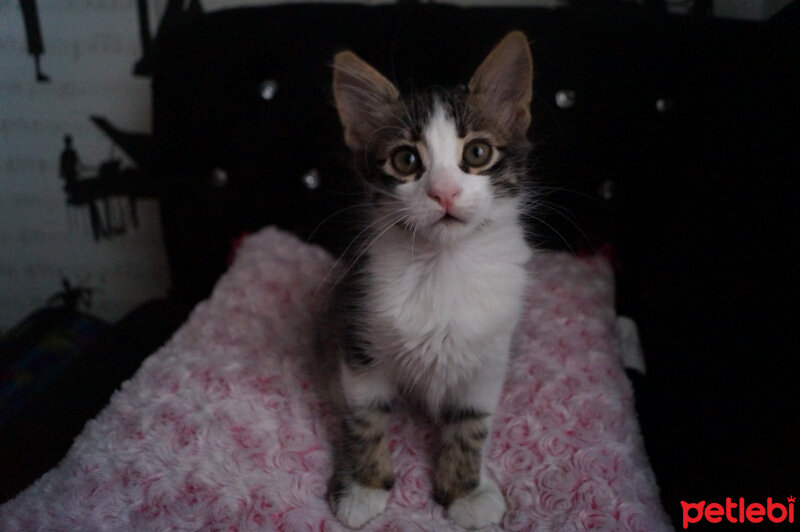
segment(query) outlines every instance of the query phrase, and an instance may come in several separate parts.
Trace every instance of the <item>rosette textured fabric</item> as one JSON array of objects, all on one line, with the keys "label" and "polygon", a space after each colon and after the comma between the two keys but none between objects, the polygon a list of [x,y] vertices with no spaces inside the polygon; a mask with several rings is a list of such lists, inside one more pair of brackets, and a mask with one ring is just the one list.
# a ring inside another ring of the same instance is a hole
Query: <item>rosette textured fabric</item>
[{"label": "rosette textured fabric", "polygon": [[[96,419],[90,421],[60,464],[0,509],[0,530],[232,530],[331,531],[342,530],[324,499],[331,466],[331,429],[335,419],[321,389],[314,353],[313,324],[324,307],[324,283],[330,280],[334,260],[321,249],[306,244],[271,226],[243,240],[231,269],[220,279],[210,298],[200,304],[167,344],[150,356]],[[671,529],[658,500],[658,489],[643,448],[635,413],[631,386],[624,373],[615,332],[613,273],[605,259],[539,251],[532,261],[525,316],[515,337],[514,352],[486,455],[486,465],[507,500],[508,510],[499,530],[617,530],[654,531]],[[425,419],[400,405],[391,419],[389,445],[397,477],[386,511],[369,523],[365,530],[419,531],[456,529],[432,498],[431,469],[437,446],[437,432]]]}]

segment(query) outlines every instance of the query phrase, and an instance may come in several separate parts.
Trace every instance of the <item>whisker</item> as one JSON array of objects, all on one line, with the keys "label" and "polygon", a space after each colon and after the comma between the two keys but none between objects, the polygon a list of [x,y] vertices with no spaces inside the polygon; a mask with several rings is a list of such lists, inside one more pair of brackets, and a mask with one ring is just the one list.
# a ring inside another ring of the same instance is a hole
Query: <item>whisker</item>
[{"label": "whisker", "polygon": [[331,286],[331,288],[335,287],[347,274],[368,249],[376,240],[374,239],[368,246],[364,247],[364,242],[367,239],[361,239],[364,235],[389,220],[385,229],[379,229],[381,236],[401,219],[397,211],[392,211],[374,220],[367,225],[353,238],[330,268],[319,284],[312,299],[315,301],[317,296],[323,287],[325,287],[332,273],[339,269],[342,262],[350,253],[354,245],[360,246],[354,254],[355,258],[349,261],[343,272]]},{"label": "whisker", "polygon": [[318,231],[329,221],[335,217],[348,211],[361,208],[366,208],[371,206],[371,203],[364,202],[366,203],[362,203],[350,205],[337,210],[327,216],[321,221],[317,225],[311,232],[307,238],[306,243],[310,242]]},{"label": "whisker", "polygon": [[546,227],[555,234],[566,247],[573,256],[577,253],[566,237],[551,224],[539,217],[531,215],[530,218],[534,220],[538,223]]},{"label": "whisker", "polygon": [[[531,216],[531,211],[541,211],[543,207],[548,212],[552,212],[568,223],[572,228],[576,230],[585,243],[593,249],[593,245],[592,240],[574,218],[568,209],[555,203],[539,199],[534,203],[527,205],[524,212],[526,216],[548,226],[551,230],[555,231],[551,224],[546,224],[542,219]],[[560,233],[558,236],[569,246]]]},{"label": "whisker", "polygon": [[401,221],[401,217],[396,217],[387,223],[385,228],[382,229],[369,240],[365,239],[362,241],[361,246],[339,276],[333,286],[335,286],[345,278],[346,278],[352,269],[367,252],[385,233]]}]

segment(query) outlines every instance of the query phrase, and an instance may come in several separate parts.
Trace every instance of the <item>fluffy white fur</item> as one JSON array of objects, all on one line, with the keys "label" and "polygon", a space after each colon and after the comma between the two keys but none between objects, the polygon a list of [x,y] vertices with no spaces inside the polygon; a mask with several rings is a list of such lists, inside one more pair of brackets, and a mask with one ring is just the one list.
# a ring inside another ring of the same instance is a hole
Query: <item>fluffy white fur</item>
[{"label": "fluffy white fur", "polygon": [[381,489],[377,489],[365,487],[356,484],[352,484],[342,496],[337,508],[336,518],[342,523],[351,528],[361,528],[369,521],[384,510],[389,498],[389,491]]},{"label": "fluffy white fur", "polygon": [[[438,105],[422,135],[427,150],[420,150],[426,170],[419,180],[405,183],[397,188],[398,198],[410,214],[406,227],[393,226],[373,241],[366,264],[367,320],[362,332],[377,363],[365,378],[378,386],[355,387],[349,400],[363,403],[386,399],[387,386],[421,401],[436,416],[443,405],[464,405],[489,413],[493,411],[502,385],[512,335],[520,316],[527,277],[525,265],[532,256],[518,218],[519,198],[495,198],[488,177],[463,172],[458,164],[463,142],[458,136],[454,122]],[[460,189],[449,210],[429,196],[431,188],[443,187],[441,181],[456,181]],[[447,210],[459,220],[443,220]],[[373,390],[373,396],[363,392],[365,388]]]},{"label": "fluffy white fur", "polygon": [[482,528],[500,522],[506,510],[505,502],[497,485],[490,479],[484,478],[478,488],[467,496],[456,500],[447,510],[448,517],[456,524],[465,528]]}]

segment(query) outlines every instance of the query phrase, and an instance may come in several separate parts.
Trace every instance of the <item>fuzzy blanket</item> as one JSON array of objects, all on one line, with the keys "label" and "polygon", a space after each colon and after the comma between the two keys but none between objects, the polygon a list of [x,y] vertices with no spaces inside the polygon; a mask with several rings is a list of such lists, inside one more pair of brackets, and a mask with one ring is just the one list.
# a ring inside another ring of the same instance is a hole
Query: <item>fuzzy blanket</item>
[{"label": "fuzzy blanket", "polygon": [[[199,304],[185,325],[114,395],[106,409],[87,425],[62,463],[0,509],[0,530],[232,530],[335,531],[344,528],[334,519],[325,500],[326,484],[331,472],[329,430],[336,421],[313,383],[312,323],[321,303],[316,290],[332,265],[329,255],[273,227],[245,239],[229,272],[222,277],[209,300]],[[632,390],[622,368],[615,331],[612,273],[602,258],[577,259],[566,254],[540,253],[531,263],[532,276],[527,313],[516,337],[516,348],[487,453],[487,467],[503,491],[509,508],[502,525],[505,530],[621,530],[654,531],[670,529],[658,500],[657,487],[643,449],[632,402]],[[413,531],[455,529],[431,497],[431,457],[437,448],[433,428],[408,412],[398,412],[390,426],[390,445],[398,477],[386,511],[365,527],[370,530]]]}]

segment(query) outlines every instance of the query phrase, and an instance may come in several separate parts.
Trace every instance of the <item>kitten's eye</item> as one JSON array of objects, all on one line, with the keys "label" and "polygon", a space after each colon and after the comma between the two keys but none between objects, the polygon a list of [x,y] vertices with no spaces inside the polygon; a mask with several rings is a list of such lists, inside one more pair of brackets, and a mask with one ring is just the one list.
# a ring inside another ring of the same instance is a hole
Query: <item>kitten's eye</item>
[{"label": "kitten's eye", "polygon": [[418,154],[413,148],[407,147],[400,147],[393,152],[391,159],[392,165],[397,172],[402,175],[409,175],[414,173],[420,168],[420,162]]},{"label": "kitten's eye", "polygon": [[492,153],[492,148],[485,140],[474,140],[467,144],[463,152],[464,161],[471,167],[480,167],[486,165],[490,160]]}]

